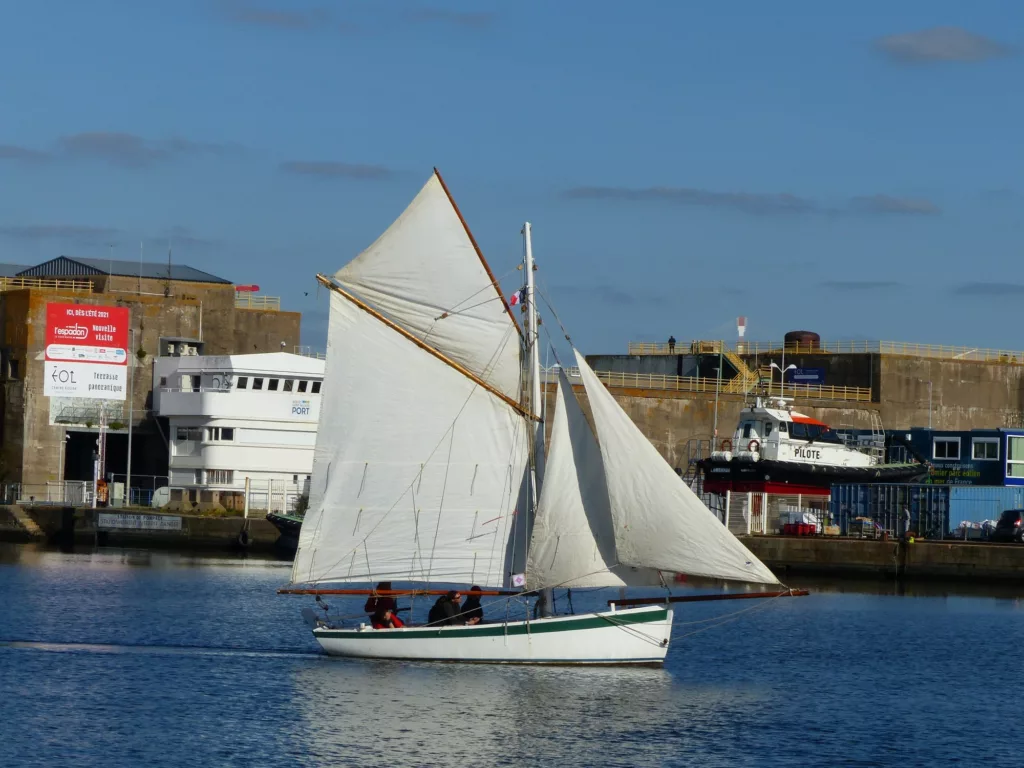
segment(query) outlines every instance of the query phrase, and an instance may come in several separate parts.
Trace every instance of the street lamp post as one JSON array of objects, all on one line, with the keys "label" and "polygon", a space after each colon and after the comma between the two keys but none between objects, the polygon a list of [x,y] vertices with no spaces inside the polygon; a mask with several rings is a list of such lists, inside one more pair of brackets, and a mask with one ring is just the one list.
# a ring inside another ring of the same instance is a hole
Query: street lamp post
[{"label": "street lamp post", "polygon": [[716,369],[716,391],[714,415],[712,451],[716,450],[715,444],[717,441],[717,428],[718,414],[719,398],[721,378],[721,364]]},{"label": "street lamp post", "polygon": [[62,430],[62,439],[59,444],[58,479],[60,483],[62,497],[62,501],[67,502],[66,493],[64,462],[65,452],[66,445],[71,436],[67,433],[66,426]]},{"label": "street lamp post", "polygon": [[136,361],[132,351],[135,347],[134,338],[135,338],[134,329],[129,328],[130,340],[128,354],[129,396],[128,436],[125,493],[124,506],[131,507],[131,496],[130,492],[131,486],[132,456],[133,412],[134,382],[134,365]]},{"label": "street lamp post", "polygon": [[770,369],[775,369],[780,371],[780,399],[784,399],[784,374],[792,370],[796,370],[797,366],[792,364],[783,369],[779,365],[774,362],[770,362]]}]

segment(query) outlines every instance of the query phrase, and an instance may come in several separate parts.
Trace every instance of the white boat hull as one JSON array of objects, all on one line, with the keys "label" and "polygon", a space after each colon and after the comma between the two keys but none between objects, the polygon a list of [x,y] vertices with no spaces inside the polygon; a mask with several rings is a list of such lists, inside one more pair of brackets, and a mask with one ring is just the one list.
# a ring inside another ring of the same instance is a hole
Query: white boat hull
[{"label": "white boat hull", "polygon": [[474,626],[410,627],[398,629],[375,630],[367,626],[350,629],[315,628],[312,632],[328,655],[349,657],[475,663],[537,664],[659,664],[663,662],[670,642],[673,610],[664,606],[646,606],[637,608],[579,615],[500,623],[488,623]]}]

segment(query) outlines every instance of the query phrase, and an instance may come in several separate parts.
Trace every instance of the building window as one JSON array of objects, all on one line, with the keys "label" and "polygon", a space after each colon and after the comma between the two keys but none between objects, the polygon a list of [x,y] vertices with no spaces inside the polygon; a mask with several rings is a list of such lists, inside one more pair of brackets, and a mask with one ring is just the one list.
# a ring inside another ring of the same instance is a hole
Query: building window
[{"label": "building window", "polygon": [[206,429],[206,441],[233,441],[234,437],[234,428],[226,427],[215,427]]},{"label": "building window", "polygon": [[988,461],[994,461],[999,459],[999,438],[972,438],[972,457],[975,460]]},{"label": "building window", "polygon": [[200,441],[202,438],[202,431],[200,428],[178,427],[176,431],[176,439],[180,441]]},{"label": "building window", "polygon": [[308,385],[308,381],[300,380],[298,383],[298,388],[297,390],[299,393],[303,393],[307,392]]},{"label": "building window", "polygon": [[16,359],[10,359],[9,362],[9,378],[14,380],[19,379],[19,361]]},{"label": "building window", "polygon": [[206,485],[229,485],[233,483],[233,470],[213,469],[215,470],[206,470]]},{"label": "building window", "polygon": [[252,390],[262,390],[263,388],[264,378],[254,378],[253,383]]},{"label": "building window", "polygon": [[283,392],[292,392],[293,388],[294,380],[284,380],[283,385]]},{"label": "building window", "polygon": [[195,484],[200,485],[202,484],[202,469],[194,469],[194,480]]},{"label": "building window", "polygon": [[945,460],[960,460],[960,438],[948,437],[937,437],[933,439],[933,458]]},{"label": "building window", "polygon": [[313,394],[317,394],[321,392],[321,381],[312,381],[311,392]]},{"label": "building window", "polygon": [[1006,476],[1016,478],[1024,478],[1024,436],[1009,436],[1007,440],[1007,453]]},{"label": "building window", "polygon": [[244,390],[247,388],[248,382],[248,377],[244,376],[240,376],[242,377],[238,377],[236,387],[237,385],[237,389]]},{"label": "building window", "polygon": [[268,383],[268,391],[277,391],[279,387],[279,379],[270,379]]}]

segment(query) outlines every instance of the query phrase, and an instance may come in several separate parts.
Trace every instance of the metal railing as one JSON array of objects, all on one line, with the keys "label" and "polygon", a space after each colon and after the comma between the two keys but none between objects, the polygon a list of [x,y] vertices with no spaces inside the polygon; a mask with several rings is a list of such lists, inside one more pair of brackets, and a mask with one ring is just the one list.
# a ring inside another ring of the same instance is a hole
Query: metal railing
[{"label": "metal railing", "polygon": [[241,309],[248,309],[272,311],[280,311],[281,307],[281,302],[280,297],[258,295],[247,292],[236,292],[235,301],[235,307]]},{"label": "metal railing", "polygon": [[299,355],[319,360],[326,360],[326,354],[323,352],[313,350],[312,347],[303,345],[304,346],[297,346],[293,347],[293,354]]},{"label": "metal railing", "polygon": [[52,481],[38,484],[8,483],[0,487],[0,499],[4,504],[39,505],[56,505],[87,506],[92,503],[92,481]]},{"label": "metal railing", "polygon": [[68,293],[93,294],[93,286],[91,281],[24,277],[0,277],[0,292],[24,289],[29,289]]},{"label": "metal railing", "polygon": [[781,355],[784,346],[786,354],[846,354],[869,353],[893,356],[986,362],[998,362],[1006,364],[1024,364],[1024,351],[991,349],[962,346],[926,344],[889,341],[850,340],[846,341],[823,341],[814,343],[746,341],[730,345],[715,341],[697,341],[675,344],[647,342],[629,342],[628,355],[706,354],[718,354],[720,346],[741,355]]},{"label": "metal railing", "polygon": [[[305,483],[299,485],[279,480],[251,480],[248,492],[248,506],[249,516],[263,516],[268,512],[291,513],[297,510],[300,499],[308,493]],[[192,504],[214,503],[240,515],[244,513],[246,506],[246,487],[208,485],[204,486],[188,485],[171,485],[168,492],[171,502],[186,501]]]},{"label": "metal railing", "polygon": [[[717,390],[722,394],[728,394],[734,391],[728,388],[732,380],[703,377],[683,377],[667,375],[601,371],[596,371],[597,378],[608,387],[647,389],[684,392],[713,393]],[[787,398],[810,400],[834,400],[864,402],[871,402],[871,388],[820,385],[786,384],[784,393]],[[579,371],[577,367],[565,368],[569,380],[575,382],[579,382]],[[556,368],[545,371],[547,381],[556,381]]]}]

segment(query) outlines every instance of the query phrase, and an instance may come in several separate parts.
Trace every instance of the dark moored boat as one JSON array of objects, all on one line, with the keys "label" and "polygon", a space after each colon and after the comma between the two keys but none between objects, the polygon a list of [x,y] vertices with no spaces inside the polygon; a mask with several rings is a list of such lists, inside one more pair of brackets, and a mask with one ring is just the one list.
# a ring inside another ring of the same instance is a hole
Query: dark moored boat
[{"label": "dark moored boat", "polygon": [[274,525],[281,534],[277,542],[277,546],[282,549],[294,554],[297,549],[299,536],[304,516],[283,513],[269,512],[265,518]]}]

